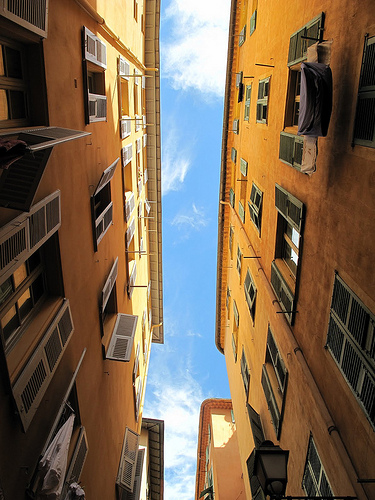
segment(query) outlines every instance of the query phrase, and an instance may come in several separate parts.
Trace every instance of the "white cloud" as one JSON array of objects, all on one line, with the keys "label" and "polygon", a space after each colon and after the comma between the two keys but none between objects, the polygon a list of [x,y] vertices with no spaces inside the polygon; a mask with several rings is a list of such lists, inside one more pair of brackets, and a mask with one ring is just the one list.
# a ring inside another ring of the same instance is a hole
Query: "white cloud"
[{"label": "white cloud", "polygon": [[199,230],[208,225],[209,220],[205,216],[203,209],[198,209],[194,203],[192,205],[192,209],[185,213],[181,213],[176,215],[171,222],[171,225],[176,226],[179,228],[186,227],[191,228],[195,230]]},{"label": "white cloud", "polygon": [[162,152],[162,194],[165,195],[170,191],[176,191],[181,188],[187,173],[191,165],[190,155],[187,149],[182,148],[180,144],[181,140],[177,133],[177,129],[170,125],[167,133],[163,135]]},{"label": "white cloud", "polygon": [[172,0],[165,12],[165,19],[172,23],[171,39],[162,46],[163,75],[171,80],[173,88],[184,90],[191,88],[195,89],[207,96],[224,96],[228,36],[229,14],[230,0]]},{"label": "white cloud", "polygon": [[164,495],[165,500],[171,500],[177,498],[181,500],[190,500],[194,499],[197,449],[197,440],[200,406],[204,398],[201,386],[193,377],[189,371],[187,357],[183,361],[174,359],[173,350],[165,351],[163,346],[163,352],[159,351],[152,354],[157,356],[157,363],[153,359],[153,370],[150,370],[147,385],[147,394],[146,403],[143,415],[148,417],[162,419],[165,423],[164,458],[165,472]]}]

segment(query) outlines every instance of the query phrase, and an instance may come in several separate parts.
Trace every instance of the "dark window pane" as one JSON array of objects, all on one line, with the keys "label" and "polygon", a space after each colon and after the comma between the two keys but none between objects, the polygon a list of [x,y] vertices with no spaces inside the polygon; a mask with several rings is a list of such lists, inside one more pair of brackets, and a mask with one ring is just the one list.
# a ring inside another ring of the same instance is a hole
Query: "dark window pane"
[{"label": "dark window pane", "polygon": [[22,79],[23,77],[21,57],[21,53],[19,50],[6,46],[5,45],[4,56],[5,68],[6,76],[13,78]]},{"label": "dark window pane", "polygon": [[10,296],[13,290],[11,278],[8,278],[4,283],[0,285],[0,305],[4,303],[9,296]]},{"label": "dark window pane", "polygon": [[38,302],[38,300],[43,296],[45,289],[44,291],[43,275],[40,275],[33,283],[31,287],[32,289],[32,293],[34,305]]},{"label": "dark window pane", "polygon": [[19,119],[26,118],[26,112],[25,93],[21,91],[10,90],[8,93],[9,107],[11,115],[11,119]]}]

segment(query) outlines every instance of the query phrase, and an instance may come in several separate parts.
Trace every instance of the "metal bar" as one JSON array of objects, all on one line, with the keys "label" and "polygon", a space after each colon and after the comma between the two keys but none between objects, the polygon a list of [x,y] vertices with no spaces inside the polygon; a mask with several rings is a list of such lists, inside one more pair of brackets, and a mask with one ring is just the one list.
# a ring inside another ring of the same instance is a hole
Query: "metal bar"
[{"label": "metal bar", "polygon": [[243,256],[244,259],[250,259],[261,258],[261,256]]},{"label": "metal bar", "polygon": [[276,66],[272,65],[258,63],[255,63],[255,65],[260,66],[268,67],[272,67],[272,68]]}]

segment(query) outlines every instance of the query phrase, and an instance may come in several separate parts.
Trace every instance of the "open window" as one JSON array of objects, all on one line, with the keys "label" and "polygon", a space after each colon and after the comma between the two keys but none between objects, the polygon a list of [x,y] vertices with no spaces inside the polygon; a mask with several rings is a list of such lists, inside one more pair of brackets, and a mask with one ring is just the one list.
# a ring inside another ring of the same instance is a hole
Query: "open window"
[{"label": "open window", "polygon": [[82,33],[83,72],[85,113],[85,124],[100,121],[106,121],[107,111],[107,103],[105,83],[105,70],[107,66],[107,62],[106,45],[94,34],[87,28],[83,26]]},{"label": "open window", "polygon": [[94,249],[96,252],[100,242],[112,223],[113,211],[113,203],[111,200],[111,195],[110,182],[115,172],[119,159],[119,158],[103,172],[98,184],[93,195],[91,197],[91,205],[93,229]]}]

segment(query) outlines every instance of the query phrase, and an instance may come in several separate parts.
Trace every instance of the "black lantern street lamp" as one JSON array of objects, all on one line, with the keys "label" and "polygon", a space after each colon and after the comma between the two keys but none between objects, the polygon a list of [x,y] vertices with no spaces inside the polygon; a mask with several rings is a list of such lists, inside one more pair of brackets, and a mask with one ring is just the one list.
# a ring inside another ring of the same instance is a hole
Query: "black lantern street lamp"
[{"label": "black lantern street lamp", "polygon": [[278,446],[274,445],[272,441],[264,441],[259,448],[255,449],[254,466],[254,473],[257,477],[264,494],[273,497],[282,497],[285,493],[287,482],[287,466],[289,455],[289,450],[283,450]]}]

